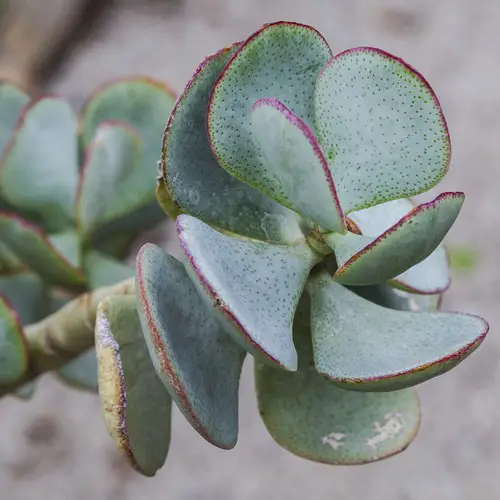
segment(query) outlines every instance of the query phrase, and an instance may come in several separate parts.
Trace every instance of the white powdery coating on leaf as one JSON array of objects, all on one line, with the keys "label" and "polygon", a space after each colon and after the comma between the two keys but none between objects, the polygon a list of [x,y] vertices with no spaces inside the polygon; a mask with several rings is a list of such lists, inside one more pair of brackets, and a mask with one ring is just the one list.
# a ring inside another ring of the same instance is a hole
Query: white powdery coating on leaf
[{"label": "white powdery coating on leaf", "polygon": [[396,438],[403,429],[404,427],[404,419],[402,413],[397,413],[391,412],[386,414],[383,422],[375,422],[374,426],[374,430],[376,434],[372,437],[366,440],[366,445],[372,449],[376,449],[381,444],[390,439]]},{"label": "white powdery coating on leaf", "polygon": [[343,446],[345,446],[345,442],[343,442],[347,434],[338,432],[331,432],[331,433],[322,437],[321,436],[321,441],[323,444],[331,446],[335,451]]}]

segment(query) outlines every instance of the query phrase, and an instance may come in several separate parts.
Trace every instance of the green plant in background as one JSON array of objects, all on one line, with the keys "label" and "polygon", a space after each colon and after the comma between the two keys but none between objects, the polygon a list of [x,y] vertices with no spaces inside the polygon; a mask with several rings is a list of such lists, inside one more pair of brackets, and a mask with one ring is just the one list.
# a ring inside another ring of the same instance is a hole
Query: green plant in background
[{"label": "green plant in background", "polygon": [[[50,366],[36,366],[36,356],[30,355],[25,337],[30,335],[29,327],[24,331],[23,326],[40,320],[83,291],[114,283],[134,274],[134,268],[124,261],[130,245],[140,232],[159,222],[162,217],[154,196],[155,149],[158,135],[164,127],[164,116],[169,114],[174,102],[172,94],[157,82],[145,79],[132,79],[115,82],[99,90],[87,102],[79,118],[75,114],[67,102],[57,97],[46,96],[33,100],[19,88],[6,82],[0,84],[0,294],[1,321],[4,326],[3,348],[0,352],[0,380],[3,385],[15,384],[30,373]],[[53,354],[59,360],[65,357],[72,361],[59,369],[58,374],[67,381],[81,387],[97,389],[97,373],[95,352],[92,348],[74,360],[75,353],[81,352],[81,344]],[[88,337],[84,346],[90,348],[94,342]]]},{"label": "green plant in background", "polygon": [[[489,329],[485,321],[473,315],[438,312],[440,299],[450,282],[446,252],[441,242],[458,215],[464,199],[463,193],[445,193],[417,207],[409,198],[433,188],[445,176],[450,160],[449,134],[437,98],[423,77],[400,59],[375,48],[356,48],[334,56],[323,37],[312,27],[283,22],[266,25],[242,43],[236,43],[203,60],[173,108],[165,130],[156,194],[162,208],[174,218],[184,258],[182,263],[153,244],[144,245],[137,256],[136,277],[85,294],[42,321],[26,327],[31,369],[21,380],[26,381],[61,364],[60,353],[74,355],[89,347],[95,324],[99,392],[108,431],[133,466],[145,475],[153,475],[163,465],[169,449],[172,399],[199,435],[224,450],[235,446],[238,432],[238,390],[241,368],[247,353],[254,357],[257,399],[262,420],[276,442],[293,453],[323,463],[354,464],[379,460],[405,449],[417,433],[420,419],[418,400],[413,386],[450,370],[477,348]],[[84,242],[105,240],[111,256],[132,222],[111,225],[119,231],[93,229],[108,212],[109,192],[128,205],[134,199],[139,181],[117,183],[117,172],[127,171],[135,142],[129,129],[122,126],[110,140],[119,152],[106,168],[106,179],[88,176],[87,216],[76,216],[78,233]],[[133,220],[141,228],[155,218],[142,211]],[[147,149],[149,166],[155,163],[158,149]],[[54,210],[43,221],[55,222],[62,212]],[[149,109],[146,124],[161,112]],[[106,264],[95,275],[107,274]],[[11,380],[10,391],[21,384]],[[115,101],[108,108],[122,109]]]}]

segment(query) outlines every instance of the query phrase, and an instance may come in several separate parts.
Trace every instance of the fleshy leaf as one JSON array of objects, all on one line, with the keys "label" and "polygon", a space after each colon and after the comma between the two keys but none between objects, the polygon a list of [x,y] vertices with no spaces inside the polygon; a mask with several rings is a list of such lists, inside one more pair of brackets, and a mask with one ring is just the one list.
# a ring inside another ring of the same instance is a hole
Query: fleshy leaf
[{"label": "fleshy leaf", "polygon": [[0,121],[0,158],[12,135],[23,108],[29,103],[29,97],[26,93],[16,86],[10,83],[0,81],[0,111],[2,117]]},{"label": "fleshy leaf", "polygon": [[[424,260],[388,282],[393,286],[411,292],[425,294],[436,294],[444,292],[449,286],[451,281],[447,253],[442,243]],[[378,236],[395,224],[409,213],[415,206],[410,199],[395,200],[350,214],[350,218],[356,225],[363,235],[370,236]]]},{"label": "fleshy leaf", "polygon": [[105,286],[109,286],[123,280],[131,277],[135,275],[135,271],[134,267],[112,258],[99,252],[93,251],[88,251],[84,257],[84,266],[85,272],[90,288],[94,289]]},{"label": "fleshy leaf", "polygon": [[[338,282],[350,285],[367,285],[381,283],[399,275],[426,259],[437,248],[457,217],[464,200],[464,193],[443,193],[432,201],[416,207],[378,237],[370,237],[349,233],[344,236],[332,233],[325,237],[329,245],[334,249],[337,260],[338,268],[334,276]],[[420,282],[425,282],[424,278],[420,278]]]},{"label": "fleshy leaf", "polygon": [[133,296],[112,296],[99,303],[96,322],[96,346],[98,365],[98,387],[104,413],[104,417],[108,432],[132,466],[144,475],[153,476],[165,461],[168,451],[170,440],[171,399],[157,375],[151,362],[141,329]]},{"label": "fleshy leaf", "polygon": [[[141,77],[113,82],[98,90],[86,103],[82,112],[82,130],[84,147],[88,147],[101,123],[111,121],[117,121],[130,126],[139,133],[140,141],[139,164],[136,170],[122,186],[122,193],[126,193],[126,204],[129,215],[125,216],[124,226],[136,230],[144,230],[161,221],[164,216],[156,201],[155,192],[155,175],[157,170],[158,150],[166,118],[170,115],[176,97],[162,82]],[[143,212],[138,216],[138,211],[147,211],[147,218]]]},{"label": "fleshy leaf", "polygon": [[16,312],[22,324],[26,325],[37,322],[47,315],[49,306],[49,300],[46,287],[41,278],[37,275],[30,272],[25,272],[10,276],[0,277],[0,294],[8,299],[9,303]]},{"label": "fleshy leaf", "polygon": [[420,415],[418,399],[413,389],[382,393],[355,392],[341,389],[318,373],[314,367],[309,326],[309,313],[306,301],[302,300],[294,322],[294,339],[299,355],[299,367],[296,373],[287,372],[256,362],[256,387],[260,414],[270,434],[279,445],[298,456],[323,463],[344,465],[368,463],[388,457],[404,450],[414,438],[419,427]]},{"label": "fleshy leaf", "polygon": [[239,379],[245,351],[227,334],[199,295],[181,263],[152,244],[146,244],[140,251],[137,258],[137,297],[139,314],[147,345],[157,373],[181,411],[196,431],[209,442],[221,448],[228,449],[236,445],[238,429],[238,395]]},{"label": "fleshy leaf", "polygon": [[46,97],[34,102],[24,112],[14,137],[6,150],[0,170],[0,187],[2,195],[11,205],[22,211],[35,214],[41,221],[45,229],[52,232],[60,231],[68,227],[74,215],[74,205],[78,180],[77,121],[70,104],[60,98]]},{"label": "fleshy leaf", "polygon": [[59,236],[54,236],[50,239],[37,227],[14,214],[3,212],[0,215],[0,239],[23,261],[34,271],[50,284],[67,286],[82,284],[84,280],[83,274],[74,259],[78,257],[78,241],[75,233],[65,233]]},{"label": "fleshy leaf", "polygon": [[15,395],[18,398],[24,400],[29,400],[34,396],[36,389],[36,385],[35,381],[29,381],[31,382],[27,382],[17,389],[11,394]]},{"label": "fleshy leaf", "polygon": [[239,45],[235,44],[206,58],[198,68],[177,102],[167,124],[163,141],[162,166],[163,181],[158,184],[159,201],[169,215],[177,215],[181,212],[186,212],[217,228],[252,238],[275,243],[290,243],[302,236],[298,222],[298,217],[292,212],[251,187],[241,182],[221,168],[210,149],[206,126],[208,101],[213,87],[224,66]]},{"label": "fleshy leaf", "polygon": [[[129,198],[128,194],[131,190],[126,181],[138,170],[140,139],[136,132],[127,125],[114,122],[103,122],[97,129],[94,139],[87,149],[86,158],[80,179],[77,203],[77,215],[79,228],[85,238],[98,227],[111,220],[117,219],[129,213]],[[126,184],[128,191],[122,189]]]},{"label": "fleshy leaf", "polygon": [[429,85],[420,74],[400,59],[380,50],[366,47],[344,51],[331,59],[319,77],[315,88],[315,124],[319,141],[330,164],[342,207],[347,213],[398,198],[406,198],[427,191],[438,183],[445,175],[449,166],[451,151],[450,140],[446,123],[436,96]]},{"label": "fleshy leaf", "polygon": [[17,258],[17,257],[5,244],[0,241],[0,275],[11,275],[25,270],[26,268],[25,264]]},{"label": "fleshy leaf", "polygon": [[257,169],[241,173],[243,180],[275,200],[300,214],[304,217],[327,230],[342,233],[346,231],[343,215],[329,167],[312,131],[308,125],[277,99],[264,98],[257,101],[251,110],[251,127],[252,137],[259,152],[260,164]]},{"label": "fleshy leaf", "polygon": [[313,121],[313,95],[315,82],[321,70],[331,56],[331,52],[324,38],[312,27],[290,22],[279,22],[265,25],[244,42],[223,70],[213,90],[209,105],[208,120],[208,130],[212,149],[220,165],[234,176],[244,181],[251,178],[254,172],[261,169],[260,154],[252,139],[251,111],[253,104],[261,98],[278,98],[296,115],[311,125]]},{"label": "fleshy leaf", "polygon": [[481,344],[489,328],[485,320],[472,315],[453,313],[435,313],[399,311],[382,307],[367,301],[333,280],[325,271],[308,280],[307,289],[311,297],[311,326],[315,365],[319,372],[346,389],[364,391],[390,391],[412,386],[449,371],[467,357]]},{"label": "fleshy leaf", "polygon": [[20,380],[28,369],[28,347],[21,324],[17,315],[5,298],[0,295],[0,385],[6,385],[13,384]]},{"label": "fleshy leaf", "polygon": [[239,239],[221,234],[202,222],[188,215],[180,215],[177,219],[177,229],[181,246],[186,256],[186,268],[199,288],[230,334],[250,352],[257,356],[264,357],[288,370],[296,370],[297,358],[292,338],[292,324],[296,306],[311,268],[319,259],[304,242],[288,247],[255,241]]}]

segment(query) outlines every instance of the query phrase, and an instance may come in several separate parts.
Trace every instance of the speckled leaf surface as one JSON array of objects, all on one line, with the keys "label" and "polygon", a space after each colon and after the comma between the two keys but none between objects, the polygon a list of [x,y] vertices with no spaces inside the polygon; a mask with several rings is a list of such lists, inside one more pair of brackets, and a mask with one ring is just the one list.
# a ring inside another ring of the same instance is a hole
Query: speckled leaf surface
[{"label": "speckled leaf surface", "polygon": [[182,413],[197,432],[209,442],[223,449],[235,447],[238,431],[238,391],[240,374],[245,352],[224,330],[200,296],[181,263],[152,244],[146,244],[140,251],[137,258],[137,299],[142,328],[155,369]]},{"label": "speckled leaf surface", "polygon": [[90,251],[85,254],[83,261],[83,265],[88,283],[91,289],[95,289],[100,287],[112,285],[135,275],[135,271],[134,267],[97,251]]},{"label": "speckled leaf surface", "polygon": [[10,304],[4,297],[0,296],[0,385],[7,385],[12,384],[21,379],[28,368],[28,348],[20,321],[16,313],[12,308]]},{"label": "speckled leaf surface", "polygon": [[483,319],[472,315],[453,313],[404,312],[385,308],[367,301],[333,280],[325,271],[308,280],[307,290],[311,297],[311,327],[315,364],[318,371],[336,383],[350,390],[369,391],[397,390],[417,384],[448,371],[465,359],[481,344],[489,328]]},{"label": "speckled leaf surface", "polygon": [[50,231],[58,231],[68,227],[74,214],[74,205],[78,180],[77,151],[77,120],[68,102],[58,98],[46,97],[34,102],[23,114],[22,120],[18,125],[15,137],[9,144],[0,169],[0,187],[2,195],[10,204],[18,209],[35,213],[42,218],[44,227]]},{"label": "speckled leaf surface", "polygon": [[0,294],[8,299],[9,303],[16,312],[22,324],[27,325],[39,321],[48,313],[49,303],[46,286],[38,275],[30,272],[23,272],[16,275],[0,277]]},{"label": "speckled leaf surface", "polygon": [[0,125],[0,156],[1,156],[11,138],[16,125],[23,109],[29,103],[29,96],[22,90],[18,87],[8,82],[4,82],[0,81],[0,112],[1,116]]},{"label": "speckled leaf surface", "polygon": [[255,373],[259,412],[270,434],[279,445],[298,456],[323,463],[344,465],[368,463],[388,457],[406,449],[417,433],[420,420],[419,404],[415,391],[411,389],[384,393],[365,393],[342,390],[319,374],[314,367],[309,326],[309,311],[302,300],[294,325],[294,339],[299,355],[299,367],[296,373],[287,372],[256,362]]},{"label": "speckled leaf surface", "polygon": [[98,365],[98,388],[103,410],[105,422],[109,433],[121,451],[135,469],[147,476],[153,476],[164,463],[167,455],[170,441],[171,399],[155,372],[145,343],[136,309],[134,296],[112,296],[99,303],[96,322],[96,346]]},{"label": "speckled leaf surface", "polygon": [[[449,287],[451,279],[447,254],[442,243],[425,260],[389,281],[395,287],[415,293],[430,294],[442,293]],[[407,215],[415,206],[410,199],[401,199],[392,201],[366,209],[351,213],[349,217],[356,225],[363,235],[377,237]]]},{"label": "speckled leaf surface", "polygon": [[261,168],[259,153],[252,138],[251,109],[254,103],[261,98],[278,98],[294,113],[311,126],[313,119],[313,99],[314,85],[319,73],[331,56],[331,52],[324,38],[315,30],[308,26],[287,22],[280,22],[264,26],[250,37],[239,49],[225,68],[214,87],[209,105],[208,130],[212,149],[221,166],[236,177],[244,180],[252,177],[252,172]]},{"label": "speckled leaf surface", "polygon": [[[458,215],[464,200],[464,193],[443,193],[432,201],[418,206],[379,236],[375,238],[348,233],[344,236],[331,233],[326,237],[328,243],[334,249],[337,261],[339,267],[334,276],[338,282],[350,285],[368,285],[384,282],[401,274],[428,257],[439,245],[453,224]],[[419,281],[425,281],[422,276]]]},{"label": "speckled leaf surface", "polygon": [[96,352],[94,348],[92,348],[57,370],[57,374],[64,382],[73,387],[93,391],[97,391],[98,386],[97,371],[97,365]]},{"label": "speckled leaf surface", "polygon": [[246,184],[241,182],[221,168],[210,149],[206,125],[208,101],[214,85],[224,66],[240,44],[235,44],[207,57],[198,68],[177,102],[167,124],[163,141],[162,166],[162,173],[164,181],[162,188],[169,195],[164,197],[168,203],[160,202],[169,215],[172,211],[171,199],[179,210],[194,216],[210,225],[220,229],[253,238],[276,243],[290,243],[302,236],[297,215]]},{"label": "speckled leaf surface", "polygon": [[126,181],[134,172],[138,166],[140,147],[140,139],[138,135],[130,126],[114,122],[105,122],[98,126],[93,140],[87,149],[85,161],[80,179],[77,202],[77,223],[82,234],[85,238],[98,227],[109,221],[127,214],[130,209],[127,194],[122,188]]},{"label": "speckled leaf surface", "polygon": [[83,283],[84,279],[81,269],[77,266],[78,252],[78,241],[75,233],[65,233],[48,238],[41,230],[27,221],[13,214],[2,212],[0,216],[0,239],[23,261],[34,271],[49,283],[57,285],[75,285]]},{"label": "speckled leaf surface", "polygon": [[258,168],[243,171],[240,178],[278,202],[297,212],[307,219],[327,230],[342,233],[346,231],[343,215],[329,167],[313,132],[307,124],[277,99],[260,99],[253,105],[251,113],[251,135],[258,152],[260,163]]},{"label": "speckled leaf surface", "polygon": [[329,161],[337,188],[341,204],[346,214],[364,208],[398,198],[404,198],[424,192],[437,184],[445,175],[449,165],[451,150],[448,129],[437,98],[429,85],[420,74],[400,59],[378,49],[363,47],[340,53],[331,60],[319,76],[315,91],[315,123],[319,141]]},{"label": "speckled leaf surface", "polygon": [[139,77],[117,81],[101,88],[88,100],[83,109],[81,118],[83,139],[84,146],[88,146],[92,140],[100,124],[109,121],[117,121],[127,124],[137,131],[141,140],[139,167],[134,175],[129,178],[123,188],[123,193],[127,193],[127,204],[129,211],[138,210],[143,207],[152,205],[156,210],[154,223],[160,220],[162,213],[156,202],[155,195],[155,174],[157,170],[158,152],[165,123],[171,111],[175,101],[175,95],[162,83],[156,80]]},{"label": "speckled leaf surface", "polygon": [[177,229],[181,246],[186,257],[186,267],[203,295],[226,327],[229,333],[251,353],[293,371],[297,366],[297,357],[292,338],[292,324],[296,306],[311,268],[318,258],[304,242],[289,247],[274,245],[268,243],[239,239],[221,234],[202,222],[188,215],[182,215],[177,218]]}]

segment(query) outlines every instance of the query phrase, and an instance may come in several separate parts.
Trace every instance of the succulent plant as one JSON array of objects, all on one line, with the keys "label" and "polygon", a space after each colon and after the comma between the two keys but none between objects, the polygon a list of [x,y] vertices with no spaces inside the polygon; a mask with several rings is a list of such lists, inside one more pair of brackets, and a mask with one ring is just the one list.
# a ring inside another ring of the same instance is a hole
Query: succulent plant
[{"label": "succulent plant", "polygon": [[[257,399],[262,418],[274,441],[293,453],[320,462],[336,464],[368,463],[404,450],[417,432],[420,419],[418,400],[413,386],[450,370],[476,349],[489,330],[485,321],[476,316],[438,312],[440,298],[451,282],[443,241],[465,201],[463,193],[444,193],[416,207],[409,198],[431,189],[446,175],[450,161],[450,137],[438,99],[422,75],[401,60],[381,50],[367,47],[351,49],[334,56],[323,37],[315,29],[300,24],[281,22],[264,26],[244,42],[231,45],[203,60],[177,101],[165,128],[157,193],[161,206],[174,218],[184,257],[183,264],[153,244],[146,244],[137,256],[136,291],[139,320],[133,320],[135,305],[129,297],[114,297],[100,305],[96,330],[100,369],[100,391],[110,431],[136,468],[152,475],[165,459],[168,450],[169,400],[159,396],[162,385],[196,431],[214,445],[228,450],[236,444],[238,429],[238,385],[245,354],[254,356]],[[125,308],[131,316],[125,330],[120,319]],[[128,409],[141,407],[145,413],[131,415]]]},{"label": "succulent plant", "polygon": [[[21,88],[7,82],[0,83],[0,302],[3,336],[0,346],[0,385],[14,384],[27,375],[30,356],[23,326],[37,322],[83,291],[114,283],[134,274],[134,267],[124,260],[131,242],[139,232],[159,222],[163,216],[154,196],[154,177],[156,170],[156,156],[153,152],[158,146],[164,126],[164,118],[172,108],[174,97],[162,84],[149,79],[136,78],[113,82],[98,90],[86,103],[78,118],[69,103],[59,97],[47,96],[32,100]],[[57,373],[66,381],[80,387],[97,389],[97,372],[95,351],[91,349],[61,368]],[[70,360],[74,355],[71,350],[62,354]]]},{"label": "succulent plant", "polygon": [[[151,242],[143,246],[137,255],[135,277],[113,284],[116,275],[39,323],[29,326],[28,345],[41,368],[24,381],[61,364],[57,352],[79,354],[95,332],[99,394],[108,431],[132,466],[145,475],[153,476],[166,460],[170,441],[172,400],[200,436],[221,449],[234,448],[238,433],[238,391],[241,369],[247,354],[253,355],[258,406],[265,425],[277,443],[298,456],[330,464],[360,464],[382,459],[405,449],[417,433],[421,413],[414,386],[452,369],[480,345],[488,331],[487,322],[474,315],[439,312],[442,295],[451,282],[443,239],[458,215],[465,197],[462,192],[444,193],[418,206],[410,199],[437,185],[447,172],[451,154],[449,133],[437,98],[423,76],[400,59],[378,49],[363,47],[333,55],[323,36],[311,27],[287,21],[266,25],[243,42],[233,44],[204,59],[170,112],[164,134],[156,193],[160,206],[174,219],[183,256],[182,263]],[[99,230],[103,214],[115,223],[117,208],[108,208],[107,196],[134,155],[134,134],[126,127],[108,126],[98,129],[96,142],[104,133],[119,150],[101,179],[88,161],[86,181],[92,187],[85,217],[77,217],[79,236],[113,258],[123,255],[123,224],[109,224],[113,229]],[[118,185],[119,199],[138,207],[137,185],[150,195],[149,176]],[[156,218],[140,210],[132,225],[135,229]],[[143,151],[151,165],[160,151],[153,147]],[[146,113],[145,124],[163,111],[155,107]],[[108,263],[93,275],[108,275]],[[108,108],[122,109],[114,100]]]}]

